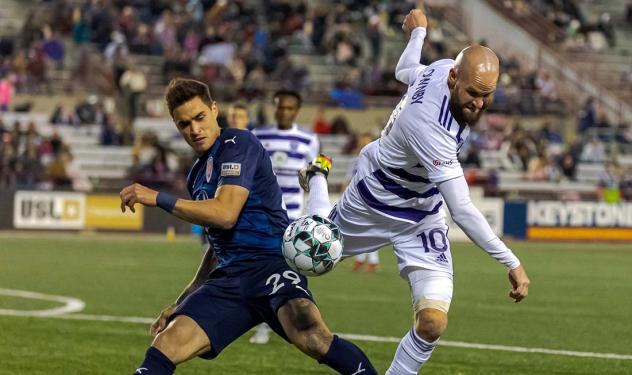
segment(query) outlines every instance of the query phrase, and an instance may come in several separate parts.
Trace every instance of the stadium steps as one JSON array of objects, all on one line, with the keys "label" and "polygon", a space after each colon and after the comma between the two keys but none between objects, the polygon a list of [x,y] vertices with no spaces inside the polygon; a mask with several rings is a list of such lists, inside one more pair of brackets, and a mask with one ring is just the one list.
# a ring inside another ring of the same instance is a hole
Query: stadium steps
[{"label": "stadium steps", "polygon": [[24,19],[25,21],[29,11],[29,3],[35,3],[32,1],[2,0],[0,8],[0,34],[6,31],[12,32],[14,33],[22,28]]}]

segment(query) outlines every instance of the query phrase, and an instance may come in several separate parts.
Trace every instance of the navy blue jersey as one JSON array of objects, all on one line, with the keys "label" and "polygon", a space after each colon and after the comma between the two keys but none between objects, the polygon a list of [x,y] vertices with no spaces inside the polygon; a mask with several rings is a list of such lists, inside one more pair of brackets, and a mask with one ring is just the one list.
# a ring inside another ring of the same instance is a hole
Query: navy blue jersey
[{"label": "navy blue jersey", "polygon": [[218,187],[224,185],[239,185],[249,190],[249,195],[233,229],[226,230],[210,227],[206,228],[207,235],[215,250],[219,260],[218,268],[237,261],[272,255],[281,256],[282,239],[283,233],[289,224],[287,214],[282,205],[282,195],[271,165],[270,157],[259,141],[250,131],[230,128],[222,130],[219,137],[209,150],[195,162],[187,178],[187,188],[192,198],[196,200],[213,199]]}]

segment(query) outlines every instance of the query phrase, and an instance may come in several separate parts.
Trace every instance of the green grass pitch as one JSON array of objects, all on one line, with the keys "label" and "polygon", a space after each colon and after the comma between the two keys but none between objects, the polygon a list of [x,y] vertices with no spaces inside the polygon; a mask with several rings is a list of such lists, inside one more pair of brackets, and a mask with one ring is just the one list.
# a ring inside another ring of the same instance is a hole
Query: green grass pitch
[{"label": "green grass pitch", "polygon": [[[628,244],[562,244],[517,242],[510,245],[524,262],[532,281],[529,298],[517,305],[507,297],[509,286],[503,267],[471,244],[453,243],[455,266],[455,291],[445,340],[511,346],[632,355],[632,246]],[[0,233],[0,287],[78,298],[87,304],[82,314],[153,317],[176,297],[195,272],[201,255],[198,239],[182,238],[167,243],[162,237],[110,235],[42,235]],[[0,315],[0,374],[131,374],[141,361],[150,340],[147,324],[9,316]],[[329,326],[335,332],[395,337],[401,337],[411,326],[411,301],[406,283],[397,275],[394,256],[389,248],[381,251],[382,265],[378,274],[352,273],[350,261],[343,262],[330,274],[310,280],[310,286]],[[422,374],[632,374],[632,360],[602,359],[439,346]],[[195,359],[178,367],[177,374],[325,374],[332,373],[277,337],[267,345],[249,345],[246,336],[231,345],[214,362]],[[363,348],[382,374],[387,368],[398,343],[354,341]],[[35,310],[56,307],[59,303],[0,295],[0,309]]]}]

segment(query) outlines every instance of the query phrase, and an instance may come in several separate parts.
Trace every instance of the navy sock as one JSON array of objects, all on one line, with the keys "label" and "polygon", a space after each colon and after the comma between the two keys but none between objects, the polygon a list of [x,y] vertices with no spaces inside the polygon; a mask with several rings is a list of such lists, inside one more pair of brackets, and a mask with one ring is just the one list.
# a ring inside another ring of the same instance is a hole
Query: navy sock
[{"label": "navy sock", "polygon": [[176,366],[171,360],[164,355],[161,351],[154,347],[150,347],[146,352],[144,361],[134,373],[134,375],[170,375],[174,373]]},{"label": "navy sock", "polygon": [[359,347],[350,342],[340,338],[334,334],[334,338],[327,353],[319,360],[319,363],[324,364],[344,375],[377,375],[377,372],[369,360]]}]

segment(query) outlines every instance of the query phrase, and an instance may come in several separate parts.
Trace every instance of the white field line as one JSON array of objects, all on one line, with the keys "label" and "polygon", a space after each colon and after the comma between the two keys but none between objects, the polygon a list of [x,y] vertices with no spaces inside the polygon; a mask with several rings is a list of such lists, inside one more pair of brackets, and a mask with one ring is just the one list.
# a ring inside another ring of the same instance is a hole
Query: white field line
[{"label": "white field line", "polygon": [[[33,292],[4,289],[0,289],[0,295],[55,301],[65,303],[63,307],[54,309],[25,311],[4,309],[0,309],[0,315],[17,316],[22,316],[71,320],[97,321],[151,324],[154,320],[153,318],[128,316],[95,315],[89,314],[69,314],[83,310],[85,303],[80,300],[68,297],[48,295]],[[627,354],[586,352],[529,347],[512,346],[441,340],[439,346],[474,349],[526,353],[532,353],[565,356],[619,360],[632,360],[632,355]],[[399,343],[400,337],[338,333],[339,336],[351,340],[390,343]]]},{"label": "white field line", "polygon": [[0,309],[0,315],[24,316],[47,317],[58,316],[77,312],[81,311],[85,308],[85,304],[82,300],[70,297],[43,294],[35,292],[0,288],[0,295],[24,298],[51,301],[65,304],[63,306],[50,309],[38,310],[24,310]]},{"label": "white field line", "polygon": [[[440,340],[439,345],[443,346],[476,349],[528,353],[534,353],[566,356],[624,360],[632,360],[632,355],[611,353],[584,352],[541,348],[499,345],[478,343],[472,343],[457,341]],[[338,336],[351,340],[378,342],[398,343],[402,338],[352,334],[346,334],[342,333]]]}]

